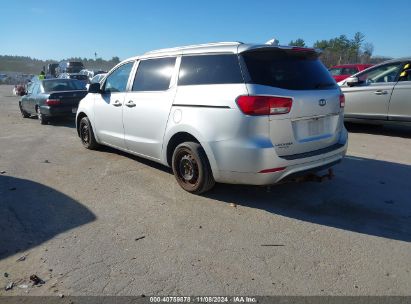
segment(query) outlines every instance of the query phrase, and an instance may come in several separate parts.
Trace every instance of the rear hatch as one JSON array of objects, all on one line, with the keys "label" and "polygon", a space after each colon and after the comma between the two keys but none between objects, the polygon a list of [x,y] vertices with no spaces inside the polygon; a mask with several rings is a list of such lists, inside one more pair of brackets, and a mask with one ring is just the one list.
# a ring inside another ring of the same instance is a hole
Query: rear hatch
[{"label": "rear hatch", "polygon": [[287,156],[309,152],[329,147],[338,142],[343,123],[343,112],[340,104],[341,92],[331,75],[318,58],[318,54],[313,49],[297,48],[280,48],[268,47],[248,50],[240,54],[241,61],[243,65],[244,75],[249,95],[254,96],[262,96],[275,97],[290,102],[282,103],[285,108],[279,108],[279,112],[274,112],[278,109],[271,109],[272,115],[269,115],[269,128],[271,140],[279,156]]}]

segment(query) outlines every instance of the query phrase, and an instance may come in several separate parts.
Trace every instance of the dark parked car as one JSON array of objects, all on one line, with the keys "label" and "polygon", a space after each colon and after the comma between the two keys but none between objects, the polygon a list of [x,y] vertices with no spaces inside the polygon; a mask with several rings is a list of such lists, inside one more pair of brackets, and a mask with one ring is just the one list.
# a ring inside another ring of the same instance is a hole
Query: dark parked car
[{"label": "dark parked car", "polygon": [[76,113],[78,105],[81,99],[87,95],[87,92],[84,87],[83,83],[77,80],[67,79],[48,79],[44,80],[38,80],[31,83],[28,87],[26,94],[20,99],[19,104],[20,110],[23,117],[26,118],[36,114],[41,124],[47,124],[51,117],[65,117],[74,116]]}]

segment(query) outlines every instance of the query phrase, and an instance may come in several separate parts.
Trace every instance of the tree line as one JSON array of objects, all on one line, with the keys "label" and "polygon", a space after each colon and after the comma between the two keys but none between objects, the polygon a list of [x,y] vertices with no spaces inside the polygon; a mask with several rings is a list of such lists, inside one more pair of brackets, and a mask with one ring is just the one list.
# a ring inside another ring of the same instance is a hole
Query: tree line
[{"label": "tree line", "polygon": [[[365,41],[365,35],[360,32],[356,32],[352,38],[343,35],[327,40],[317,40],[312,47],[320,49],[322,53],[320,57],[324,64],[328,67],[339,64],[360,63],[370,63],[375,64],[390,59],[389,57],[373,56],[374,47],[372,43]],[[0,55],[0,71],[8,71],[32,74],[38,74],[48,64],[58,62],[55,60],[41,60],[29,57],[21,56],[5,56]],[[97,58],[93,59],[76,57],[68,58],[65,60],[78,61],[82,61],[86,69],[101,70],[107,71],[120,62],[119,57],[115,56],[109,60],[105,60],[101,58]],[[289,45],[307,47],[304,39],[300,38],[289,42]]]},{"label": "tree line", "polygon": [[[323,52],[320,57],[323,63],[328,67],[336,65],[353,63],[374,64],[390,59],[389,57],[373,56],[374,47],[372,43],[365,41],[365,35],[360,32],[356,32],[352,38],[348,38],[345,34],[338,37],[332,38],[328,40],[317,40],[312,47],[319,49]],[[298,38],[298,39],[290,41],[289,45],[292,46],[307,47],[307,46],[303,38]]]},{"label": "tree line", "polygon": [[[26,56],[18,56],[0,55],[0,71],[7,72],[16,72],[30,74],[39,74],[48,64],[55,63],[59,61],[50,59],[48,60],[41,60],[33,58]],[[86,69],[99,70],[103,70],[108,71],[113,67],[120,62],[119,57],[115,56],[109,60],[105,60],[101,58],[91,59],[87,58],[73,57],[65,59],[71,61],[81,61]]]}]

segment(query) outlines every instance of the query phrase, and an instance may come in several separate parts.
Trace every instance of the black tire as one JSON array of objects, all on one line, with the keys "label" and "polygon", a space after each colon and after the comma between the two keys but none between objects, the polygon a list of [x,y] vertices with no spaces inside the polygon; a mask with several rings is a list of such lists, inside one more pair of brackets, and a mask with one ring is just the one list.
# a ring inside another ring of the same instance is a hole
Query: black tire
[{"label": "black tire", "polygon": [[47,125],[49,121],[47,117],[41,113],[41,112],[39,105],[36,109],[38,119],[42,125]]},{"label": "black tire", "polygon": [[29,118],[30,116],[30,114],[23,110],[22,107],[21,103],[19,101],[19,107],[21,114],[23,118]]},{"label": "black tire", "polygon": [[84,117],[80,120],[79,127],[79,136],[84,147],[88,149],[93,150],[98,149],[99,145],[96,140],[94,134],[91,124],[88,118],[89,117]]},{"label": "black tire", "polygon": [[204,150],[199,143],[191,142],[184,142],[176,147],[173,153],[172,160],[172,169],[175,177],[179,185],[185,190],[194,194],[201,194],[211,189],[215,184],[210,165]]}]

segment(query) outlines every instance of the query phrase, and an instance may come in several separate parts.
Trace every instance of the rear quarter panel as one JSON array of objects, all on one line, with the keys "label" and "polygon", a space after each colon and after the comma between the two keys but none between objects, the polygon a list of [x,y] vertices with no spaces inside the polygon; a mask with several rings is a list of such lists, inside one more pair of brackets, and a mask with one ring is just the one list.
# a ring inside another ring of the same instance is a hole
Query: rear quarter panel
[{"label": "rear quarter panel", "polygon": [[244,119],[245,115],[240,111],[236,103],[237,96],[248,94],[245,84],[225,84],[223,85],[201,85],[179,86],[170,112],[163,142],[162,162],[167,164],[167,146],[172,136],[179,132],[186,132],[194,136],[200,143],[203,147],[209,159],[214,174],[217,174],[217,166],[215,157],[211,148],[212,142],[229,140],[239,136],[244,132]]}]

